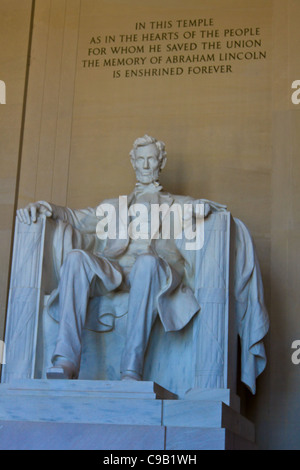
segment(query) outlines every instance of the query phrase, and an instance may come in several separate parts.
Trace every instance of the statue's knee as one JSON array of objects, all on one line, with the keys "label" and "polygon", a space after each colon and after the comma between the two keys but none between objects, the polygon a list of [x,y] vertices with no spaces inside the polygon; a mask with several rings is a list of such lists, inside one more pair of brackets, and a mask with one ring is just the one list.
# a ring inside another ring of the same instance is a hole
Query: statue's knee
[{"label": "statue's knee", "polygon": [[84,266],[86,259],[84,255],[81,251],[75,250],[73,250],[68,253],[64,262],[64,266],[65,265],[74,269],[79,269]]}]

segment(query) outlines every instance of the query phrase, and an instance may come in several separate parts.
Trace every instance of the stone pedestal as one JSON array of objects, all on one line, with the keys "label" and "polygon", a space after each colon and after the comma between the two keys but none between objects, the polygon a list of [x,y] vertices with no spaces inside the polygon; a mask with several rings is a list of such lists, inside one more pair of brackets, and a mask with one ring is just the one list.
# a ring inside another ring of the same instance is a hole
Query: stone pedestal
[{"label": "stone pedestal", "polygon": [[0,449],[59,449],[138,450],[196,450],[255,449],[254,438],[254,426],[238,413],[238,400],[228,390],[204,391],[190,392],[185,399],[180,399],[154,382],[112,381],[75,381],[23,380],[0,385]]}]

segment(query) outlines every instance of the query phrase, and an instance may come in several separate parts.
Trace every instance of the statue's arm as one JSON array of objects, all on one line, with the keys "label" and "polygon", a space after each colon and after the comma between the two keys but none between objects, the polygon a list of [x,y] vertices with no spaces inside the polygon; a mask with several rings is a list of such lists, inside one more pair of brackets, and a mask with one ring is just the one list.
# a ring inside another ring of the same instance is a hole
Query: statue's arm
[{"label": "statue's arm", "polygon": [[[194,215],[201,215],[205,217],[206,217],[212,212],[226,212],[227,210],[227,206],[210,200],[204,199],[192,199],[191,203],[193,207],[193,211]],[[203,209],[200,209],[199,206],[203,206]]]},{"label": "statue's arm", "polygon": [[65,207],[58,206],[44,201],[37,201],[39,202],[31,203],[24,208],[17,211],[17,216],[19,221],[29,225],[36,222],[39,215],[46,215],[46,217],[50,217],[55,220],[61,220],[80,230],[87,232],[94,232],[97,224],[96,212],[94,208],[90,208],[79,210],[75,210]]}]

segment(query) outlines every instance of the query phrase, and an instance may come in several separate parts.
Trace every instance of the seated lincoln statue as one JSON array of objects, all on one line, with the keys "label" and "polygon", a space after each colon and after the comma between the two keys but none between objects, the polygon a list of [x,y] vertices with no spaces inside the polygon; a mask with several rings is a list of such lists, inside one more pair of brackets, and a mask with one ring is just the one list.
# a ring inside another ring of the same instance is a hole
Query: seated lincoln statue
[{"label": "seated lincoln statue", "polygon": [[[69,249],[60,268],[58,287],[50,298],[56,318],[59,322],[58,336],[52,358],[52,365],[47,372],[47,377],[74,379],[79,375],[82,347],[82,332],[87,320],[88,304],[91,299],[122,292],[127,293],[126,303],[127,318],[125,344],[120,363],[121,380],[142,380],[145,355],[155,320],[158,316],[166,332],[183,330],[195,315],[201,313],[201,306],[193,288],[193,269],[192,254],[203,246],[203,226],[210,213],[226,212],[226,207],[211,201],[166,193],[159,182],[159,175],[166,163],[166,153],[164,143],[146,135],[135,141],[130,155],[137,182],[133,192],[128,196],[104,201],[96,208],[77,210],[60,207],[44,201],[33,203],[17,212],[18,221],[29,224],[35,223],[39,214],[43,214],[72,227],[81,241]],[[242,362],[249,386],[253,388],[253,382],[265,367],[266,359],[262,340],[268,330],[268,318],[264,305],[260,273],[249,233],[244,225],[235,218],[236,241],[236,272],[234,289],[238,330],[242,343]],[[191,233],[196,241],[193,245]]]}]

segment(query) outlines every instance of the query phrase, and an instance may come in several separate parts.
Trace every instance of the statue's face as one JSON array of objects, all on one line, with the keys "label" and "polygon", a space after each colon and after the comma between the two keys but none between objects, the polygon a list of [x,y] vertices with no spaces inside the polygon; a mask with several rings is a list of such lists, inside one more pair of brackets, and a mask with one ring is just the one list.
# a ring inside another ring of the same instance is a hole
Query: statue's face
[{"label": "statue's face", "polygon": [[150,144],[146,146],[138,147],[135,152],[135,159],[132,159],[132,164],[136,174],[137,181],[144,184],[149,184],[157,180],[158,180],[159,173],[162,166],[159,160],[159,152],[155,144]]}]

